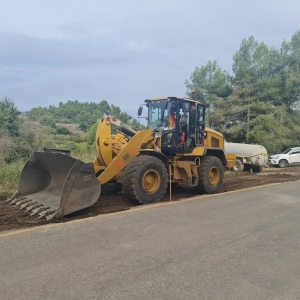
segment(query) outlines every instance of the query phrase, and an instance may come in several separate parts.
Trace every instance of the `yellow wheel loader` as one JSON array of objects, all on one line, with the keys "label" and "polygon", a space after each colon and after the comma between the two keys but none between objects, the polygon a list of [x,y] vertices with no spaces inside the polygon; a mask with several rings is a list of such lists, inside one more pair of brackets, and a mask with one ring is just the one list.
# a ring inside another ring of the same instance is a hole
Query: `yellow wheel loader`
[{"label": "yellow wheel loader", "polygon": [[[175,97],[147,99],[137,112],[140,117],[145,105],[147,109],[147,116],[148,128],[137,132],[116,124],[110,117],[104,117],[100,120],[96,134],[96,144],[97,156],[93,163],[86,163],[71,157],[69,152],[62,150],[44,149],[44,152],[35,152],[26,164],[20,176],[18,190],[7,202],[18,205],[32,215],[49,218],[60,218],[71,213],[93,205],[98,200],[102,188],[102,193],[123,192],[127,197],[143,204],[153,203],[161,200],[166,192],[168,183],[176,183],[184,187],[193,187],[201,193],[217,193],[222,185],[225,168],[231,168],[235,166],[235,155],[224,155],[224,139],[222,134],[205,127],[205,105],[198,101],[189,98]],[[118,133],[112,135],[111,126],[117,126]]]}]

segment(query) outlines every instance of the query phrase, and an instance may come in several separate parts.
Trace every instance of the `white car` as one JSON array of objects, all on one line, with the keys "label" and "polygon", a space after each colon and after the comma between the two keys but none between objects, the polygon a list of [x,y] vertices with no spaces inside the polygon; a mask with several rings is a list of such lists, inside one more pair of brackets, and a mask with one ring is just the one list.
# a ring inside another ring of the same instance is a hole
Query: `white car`
[{"label": "white car", "polygon": [[290,148],[286,150],[282,153],[273,155],[269,157],[269,164],[278,166],[282,168],[292,165],[300,164],[300,147],[293,147],[295,148]]}]

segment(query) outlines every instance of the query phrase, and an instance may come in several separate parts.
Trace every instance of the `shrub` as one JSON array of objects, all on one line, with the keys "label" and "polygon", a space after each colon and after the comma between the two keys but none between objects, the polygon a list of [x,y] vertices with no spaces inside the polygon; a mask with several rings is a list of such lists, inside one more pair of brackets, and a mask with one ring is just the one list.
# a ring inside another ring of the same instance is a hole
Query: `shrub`
[{"label": "shrub", "polygon": [[66,135],[72,135],[71,131],[67,128],[65,127],[57,126],[56,129],[57,134]]}]

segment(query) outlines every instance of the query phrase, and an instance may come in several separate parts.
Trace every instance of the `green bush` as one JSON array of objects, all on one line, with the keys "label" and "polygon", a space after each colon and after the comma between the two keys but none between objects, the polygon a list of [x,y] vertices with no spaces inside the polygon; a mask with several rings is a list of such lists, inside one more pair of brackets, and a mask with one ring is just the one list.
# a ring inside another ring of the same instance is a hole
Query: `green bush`
[{"label": "green bush", "polygon": [[57,126],[56,129],[57,134],[66,135],[72,135],[71,131],[67,128],[65,127]]},{"label": "green bush", "polygon": [[82,121],[81,123],[80,121],[79,129],[85,132],[87,132],[88,127],[87,123]]},{"label": "green bush", "polygon": [[93,126],[88,129],[87,134],[87,141],[89,145],[91,145],[95,143],[96,133],[99,122],[98,120]]},{"label": "green bush", "polygon": [[90,145],[86,142],[82,142],[84,143],[75,143],[76,147],[71,153],[72,156],[77,158],[85,162],[91,162],[95,159],[96,155],[95,145]]},{"label": "green bush", "polygon": [[53,117],[46,115],[42,117],[41,116],[40,120],[39,120],[42,125],[47,126],[54,128],[56,127],[55,123],[55,119]]}]

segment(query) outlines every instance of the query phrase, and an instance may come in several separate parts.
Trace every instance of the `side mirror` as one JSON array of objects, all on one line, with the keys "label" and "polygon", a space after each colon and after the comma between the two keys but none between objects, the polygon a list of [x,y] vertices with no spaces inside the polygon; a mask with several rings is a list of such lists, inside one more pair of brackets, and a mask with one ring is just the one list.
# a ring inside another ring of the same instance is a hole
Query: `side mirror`
[{"label": "side mirror", "polygon": [[138,110],[138,116],[141,116],[142,114],[143,108],[141,105]]}]

